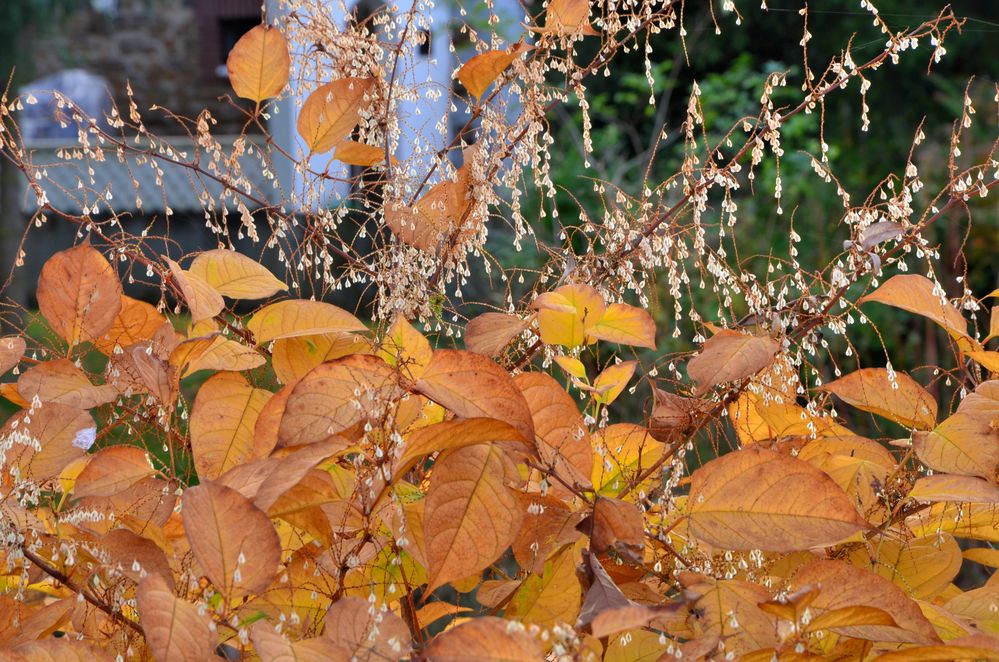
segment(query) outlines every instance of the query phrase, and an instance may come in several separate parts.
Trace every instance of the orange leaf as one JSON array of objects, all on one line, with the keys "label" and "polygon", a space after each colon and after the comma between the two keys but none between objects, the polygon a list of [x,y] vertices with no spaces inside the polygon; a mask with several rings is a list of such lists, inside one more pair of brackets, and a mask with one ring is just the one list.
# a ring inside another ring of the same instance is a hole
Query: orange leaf
[{"label": "orange leaf", "polygon": [[625,388],[632,377],[638,364],[638,361],[626,361],[605,368],[595,379],[592,386],[596,402],[607,405],[611,404]]},{"label": "orange leaf", "polygon": [[165,579],[157,574],[151,574],[140,582],[136,594],[140,623],[145,635],[145,641],[157,662],[184,662],[209,659],[213,656],[216,642],[211,622],[207,615],[201,615],[198,607],[176,597]]},{"label": "orange leaf", "polygon": [[142,479],[154,474],[155,470],[145,450],[131,446],[112,446],[96,453],[76,479],[73,491],[75,497],[97,496],[101,497],[114,495],[128,488]]},{"label": "orange leaf", "polygon": [[459,70],[457,76],[462,85],[475,97],[482,97],[485,91],[506,68],[522,53],[530,50],[530,46],[520,42],[507,50],[492,50],[477,55],[468,60]]},{"label": "orange leaf", "polygon": [[590,534],[592,550],[601,554],[611,550],[619,556],[640,564],[644,559],[645,542],[643,513],[636,504],[605,497],[597,497],[594,503],[592,518],[581,523],[578,528],[585,533]]},{"label": "orange leaf", "polygon": [[491,357],[498,355],[528,326],[529,322],[511,314],[499,313],[485,313],[470,320],[466,325],[464,336],[466,348],[471,351]]},{"label": "orange leaf", "polygon": [[183,378],[199,370],[216,370],[239,371],[251,369],[264,364],[267,360],[257,350],[230,339],[218,333],[206,337],[194,338],[181,342],[170,355],[169,364],[176,369],[177,373]]},{"label": "orange leaf", "polygon": [[179,264],[168,258],[164,258],[168,265],[173,279],[181,293],[191,315],[191,320],[195,323],[217,316],[224,309],[224,302],[221,295],[210,285],[199,276],[183,270]]},{"label": "orange leaf", "polygon": [[401,476],[412,468],[420,458],[437,452],[479,444],[506,442],[511,445],[520,445],[524,451],[533,451],[533,443],[523,437],[517,429],[505,422],[489,418],[470,418],[442,422],[418,429],[407,437],[403,453],[395,465],[394,475]]},{"label": "orange leaf", "polygon": [[589,0],[551,0],[547,8],[545,25],[542,31],[559,34],[595,36],[601,34],[591,26],[589,19],[591,11]]},{"label": "orange leaf", "polygon": [[397,315],[382,340],[378,354],[390,365],[400,367],[404,375],[410,379],[418,379],[423,373],[431,360],[433,351],[429,342],[414,326],[401,315]]},{"label": "orange leaf", "polygon": [[701,393],[717,385],[741,380],[754,374],[770,365],[780,348],[779,343],[771,337],[750,335],[729,329],[722,329],[704,342],[701,352],[689,361],[687,367],[689,377],[698,383],[694,393]]},{"label": "orange leaf", "polygon": [[437,350],[416,386],[418,391],[461,417],[471,418],[480,417],[493,418],[507,422],[519,430],[526,439],[533,439],[535,432],[528,403],[506,370],[488,358],[472,352],[457,350]]},{"label": "orange leaf", "polygon": [[289,78],[291,61],[287,42],[279,30],[259,24],[243,35],[237,42],[230,52],[226,63],[231,84],[237,95],[259,103],[264,100],[278,95],[285,87]]},{"label": "orange leaf", "polygon": [[188,489],[183,493],[181,513],[188,542],[196,560],[218,591],[226,598],[234,598],[266,590],[274,578],[281,558],[281,545],[277,534],[268,516],[235,490],[214,482],[204,482]]},{"label": "orange leaf", "polygon": [[305,100],[298,118],[297,129],[311,153],[318,154],[328,152],[347,137],[360,120],[360,114],[366,103],[364,97],[374,86],[374,78],[344,78],[320,86]]},{"label": "orange leaf", "polygon": [[267,455],[273,448],[259,444],[254,435],[255,425],[260,412],[272,393],[249,385],[244,377],[237,373],[223,372],[214,375],[203,384],[197,394],[190,419],[191,450],[198,475],[201,480],[213,480],[232,467]]},{"label": "orange leaf", "polygon": [[294,382],[322,363],[354,354],[370,354],[371,346],[368,340],[352,333],[330,333],[328,334],[283,338],[275,341],[272,350],[271,361],[274,372],[279,381],[285,384]]},{"label": "orange leaf", "polygon": [[[351,140],[344,140],[336,145],[334,158],[349,165],[368,167],[384,163],[386,154],[384,147],[366,144]],[[394,165],[397,161],[394,156],[390,158]]]},{"label": "orange leaf", "polygon": [[504,619],[487,616],[468,621],[450,629],[439,635],[431,642],[424,652],[427,662],[466,662],[470,660],[481,662],[536,662],[544,658],[541,648],[535,640],[521,628]]},{"label": "orange leaf", "polygon": [[934,283],[924,276],[913,274],[898,274],[890,278],[873,292],[859,300],[858,304],[874,301],[920,315],[933,321],[943,328],[954,338],[966,338],[971,344],[975,344],[967,332],[967,322],[958,310],[941,295],[934,293]]},{"label": "orange leaf", "polygon": [[113,401],[117,396],[116,390],[111,385],[93,385],[88,376],[69,359],[56,359],[34,365],[19,376],[16,389],[24,399],[30,401],[36,397],[43,403],[56,403],[70,406],[80,409],[89,409]]},{"label": "orange leaf", "polygon": [[37,295],[39,310],[55,331],[72,347],[84,340],[100,337],[111,329],[121,308],[121,285],[113,268],[101,253],[88,244],[82,244],[54,254],[42,268],[38,284]]},{"label": "orange leaf", "polygon": [[842,489],[825,474],[808,463],[790,456],[754,447],[750,447],[712,460],[694,472],[691,478],[691,491],[688,499],[690,532],[696,537],[720,548],[738,550],[761,549],[767,551],[787,552],[834,544],[867,527]]},{"label": "orange leaf", "polygon": [[499,558],[514,540],[522,520],[517,497],[504,481],[511,469],[502,449],[495,445],[476,445],[453,450],[435,463],[426,498],[424,529],[430,576],[427,593],[445,584],[481,571]]},{"label": "orange leaf", "polygon": [[19,336],[7,336],[0,339],[0,374],[4,374],[16,366],[23,357],[26,347],[25,340]]},{"label": "orange leaf", "polygon": [[937,404],[931,395],[920,385],[904,373],[895,372],[895,386],[890,382],[887,370],[882,368],[869,368],[856,371],[820,387],[819,390],[833,393],[849,404],[861,409],[889,419],[907,427],[922,430],[932,429],[936,425]]},{"label": "orange leaf", "polygon": [[91,339],[95,346],[106,355],[112,356],[116,347],[123,349],[138,342],[150,340],[166,321],[165,317],[158,312],[155,307],[145,302],[122,295],[121,300],[121,308],[110,329],[100,337]]},{"label": "orange leaf", "polygon": [[323,637],[314,637],[297,641],[290,641],[267,622],[259,622],[251,626],[250,632],[255,652],[262,662],[350,662],[351,656],[347,648]]},{"label": "orange leaf", "polygon": [[411,639],[408,627],[399,616],[391,612],[374,611],[367,600],[357,597],[345,597],[334,603],[326,614],[323,637],[346,649],[351,659],[358,660],[394,660],[406,658],[412,649]]},{"label": "orange leaf", "polygon": [[16,412],[4,425],[3,436],[10,441],[4,457],[5,473],[9,473],[14,467],[18,468],[20,476],[40,481],[58,476],[63,469],[71,463],[86,456],[86,451],[94,442],[97,430],[90,414],[77,408],[53,403],[48,403],[35,408]]}]

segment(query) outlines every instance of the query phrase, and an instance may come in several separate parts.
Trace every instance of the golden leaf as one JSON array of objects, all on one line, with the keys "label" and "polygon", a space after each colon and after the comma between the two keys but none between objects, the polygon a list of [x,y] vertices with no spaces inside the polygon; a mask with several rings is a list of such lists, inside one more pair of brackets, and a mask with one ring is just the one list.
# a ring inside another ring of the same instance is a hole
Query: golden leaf
[{"label": "golden leaf", "polygon": [[361,119],[361,112],[366,103],[364,97],[373,89],[374,79],[368,78],[343,78],[321,86],[311,93],[304,103],[298,116],[297,129],[312,154],[319,154],[329,151],[346,138]]},{"label": "golden leaf", "polygon": [[164,258],[168,264],[172,278],[183,298],[191,315],[191,321],[195,323],[217,316],[224,308],[224,303],[221,294],[199,276],[183,270],[179,264],[168,258]]},{"label": "golden leaf", "polygon": [[931,429],[936,425],[937,407],[936,401],[921,385],[904,373],[894,373],[895,385],[890,382],[887,370],[882,368],[868,368],[858,370],[832,382],[822,385],[819,390],[833,393],[849,404],[862,410],[887,418],[907,427],[923,430]]},{"label": "golden leaf", "polygon": [[275,339],[338,333],[366,331],[364,324],[354,316],[346,311],[331,304],[316,301],[300,300],[287,300],[265,306],[257,311],[245,325],[252,332],[257,342],[261,344]]},{"label": "golden leaf", "polygon": [[289,79],[291,60],[287,42],[279,30],[259,24],[243,35],[237,42],[230,52],[227,61],[227,71],[233,88],[238,96],[257,102],[276,96],[284,89]]},{"label": "golden leaf", "polygon": [[472,659],[481,662],[536,662],[544,658],[541,648],[535,640],[522,629],[511,627],[509,621],[496,617],[486,616],[471,620],[452,628],[437,636],[427,647],[424,652],[427,662],[467,662]]},{"label": "golden leaf", "polygon": [[165,579],[157,574],[151,574],[140,582],[136,595],[139,616],[146,642],[157,662],[188,662],[192,660],[211,659],[216,645],[216,637],[209,617],[200,613],[198,607],[176,597]]},{"label": "golden leaf", "polygon": [[55,254],[43,265],[38,283],[37,296],[39,310],[55,331],[72,347],[84,340],[100,337],[111,329],[121,308],[121,285],[113,268],[100,252],[85,243]]},{"label": "golden leaf", "polygon": [[100,337],[91,339],[95,346],[106,355],[112,356],[116,347],[123,349],[139,342],[151,340],[158,330],[167,322],[166,318],[157,311],[155,307],[145,302],[122,295],[121,300],[121,307],[110,328]]},{"label": "golden leaf", "polygon": [[491,50],[477,55],[468,60],[458,71],[458,79],[469,93],[476,97],[482,97],[485,91],[506,68],[521,54],[531,49],[527,44],[519,43],[508,49],[502,50]]},{"label": "golden leaf", "polygon": [[288,289],[286,284],[274,276],[271,272],[254,260],[235,251],[223,249],[217,249],[201,253],[195,257],[188,271],[207,283],[223,296],[239,299],[262,299]]},{"label": "golden leaf", "polygon": [[257,417],[272,393],[268,391],[250,386],[241,374],[229,372],[223,372],[214,375],[203,384],[197,393],[190,420],[191,450],[198,475],[201,480],[213,480],[234,466],[266,456],[274,447],[260,444],[254,434]]}]

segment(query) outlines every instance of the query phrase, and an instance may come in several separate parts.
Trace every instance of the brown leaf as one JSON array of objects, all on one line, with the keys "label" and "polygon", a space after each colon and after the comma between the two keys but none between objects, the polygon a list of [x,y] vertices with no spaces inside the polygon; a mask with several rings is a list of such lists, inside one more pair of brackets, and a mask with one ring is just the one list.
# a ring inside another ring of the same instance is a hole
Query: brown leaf
[{"label": "brown leaf", "polygon": [[931,429],[936,425],[937,404],[931,395],[920,385],[904,373],[895,372],[895,382],[897,388],[890,382],[887,370],[882,368],[869,368],[856,371],[820,387],[819,390],[830,392],[836,395],[846,402],[860,409],[885,417],[907,427],[923,430]]},{"label": "brown leaf", "polygon": [[502,313],[485,313],[472,319],[466,324],[464,336],[466,348],[470,351],[493,357],[499,355],[529,324],[529,320],[524,320],[515,315]]},{"label": "brown leaf", "polygon": [[200,278],[224,296],[239,299],[262,299],[288,289],[286,284],[275,277],[271,272],[254,260],[233,250],[217,249],[198,254],[189,267],[189,273]]},{"label": "brown leaf", "polygon": [[601,34],[591,26],[589,19],[591,11],[589,0],[551,0],[547,8],[545,25],[542,31],[563,35],[579,35],[596,36]]},{"label": "brown leaf", "polygon": [[[349,165],[364,167],[370,167],[384,162],[386,155],[385,147],[372,145],[350,140],[344,140],[336,145],[336,150],[334,154],[334,158]],[[392,164],[396,163],[396,159],[392,156]]]},{"label": "brown leaf", "polygon": [[150,340],[167,320],[158,312],[155,307],[145,302],[122,295],[121,300],[121,308],[110,327],[102,336],[90,339],[99,350],[109,356],[113,356],[116,348],[125,348],[140,342]]},{"label": "brown leaf", "polygon": [[610,577],[595,554],[586,554],[588,576],[590,577],[590,586],[586,593],[585,599],[578,619],[576,623],[576,628],[583,628],[590,624],[600,614],[608,610],[624,608],[635,604],[628,599]]},{"label": "brown leaf", "polygon": [[93,385],[88,376],[69,359],[56,359],[34,365],[19,376],[16,389],[24,399],[30,401],[37,397],[43,403],[57,403],[81,409],[88,409],[112,402],[117,396],[117,390],[109,385]]},{"label": "brown leaf", "polygon": [[121,308],[122,289],[114,269],[99,251],[85,243],[57,253],[50,258],[42,268],[38,284],[37,295],[39,310],[55,331],[72,347],[84,340],[100,337],[110,329]]},{"label": "brown leaf", "polygon": [[539,644],[517,624],[500,618],[487,616],[474,619],[456,626],[437,636],[424,651],[426,659],[430,662],[468,662],[472,660],[479,662],[536,662],[544,658]]},{"label": "brown leaf", "polygon": [[468,92],[477,97],[482,97],[486,90],[495,80],[521,53],[528,51],[532,48],[524,43],[519,43],[506,50],[493,50],[478,54],[467,61],[459,70],[457,75],[459,80]]},{"label": "brown leaf", "polygon": [[104,449],[93,455],[87,465],[76,479],[73,494],[78,497],[96,496],[101,497],[111,496],[128,488],[140,480],[154,474],[155,470],[146,451],[135,446],[113,446]]},{"label": "brown leaf", "polygon": [[215,647],[215,636],[208,617],[199,613],[199,608],[176,597],[166,580],[157,574],[151,574],[140,582],[136,596],[140,622],[146,642],[157,662],[188,662],[192,660],[204,660],[212,658]]},{"label": "brown leaf", "polygon": [[749,335],[732,329],[722,329],[703,343],[701,352],[689,361],[687,367],[689,377],[697,382],[696,393],[702,393],[714,386],[743,379],[752,375],[770,365],[780,348],[779,343],[771,337]]},{"label": "brown leaf", "polygon": [[458,350],[437,350],[416,386],[418,391],[458,415],[466,418],[485,417],[510,422],[526,439],[533,439],[535,432],[528,403],[508,373],[493,361],[479,354]]},{"label": "brown leaf", "polygon": [[767,551],[787,552],[834,544],[868,526],[856,511],[844,491],[825,474],[802,460],[772,451],[751,447],[712,460],[693,473],[689,499],[689,527],[693,535],[716,547],[737,550],[761,549]]},{"label": "brown leaf", "polygon": [[15,645],[0,653],[4,662],[110,662],[115,659],[109,652],[90,642],[64,636],[58,639],[53,638],[34,641],[29,641]]},{"label": "brown leaf", "polygon": [[298,116],[297,129],[312,154],[319,154],[329,151],[346,138],[361,119],[361,112],[367,103],[364,98],[373,88],[374,78],[343,78],[321,86],[311,93],[304,103]]},{"label": "brown leaf", "polygon": [[230,52],[226,62],[228,74],[233,88],[238,96],[257,102],[276,96],[284,89],[289,79],[291,60],[287,42],[279,30],[259,24],[243,35],[237,42]]},{"label": "brown leaf", "polygon": [[119,528],[111,531],[100,539],[101,546],[108,551],[112,562],[118,566],[123,574],[138,582],[148,574],[157,574],[165,580],[168,587],[173,586],[173,576],[171,567],[164,552],[154,541],[123,528]]},{"label": "brown leaf", "polygon": [[348,312],[337,307],[323,302],[303,300],[287,300],[265,306],[257,311],[246,324],[247,329],[252,332],[257,342],[261,344],[277,339],[304,336],[315,336],[330,333],[339,333],[365,331],[366,328],[362,322]]},{"label": "brown leaf", "polygon": [[495,561],[513,542],[521,524],[522,515],[516,495],[504,482],[509,470],[502,449],[495,445],[478,445],[453,450],[435,463],[426,498],[424,529],[430,576],[427,592],[452,581],[464,578],[483,569]]},{"label": "brown leaf", "polygon": [[169,356],[169,364],[174,367],[182,379],[199,370],[217,370],[238,371],[247,370],[263,365],[266,361],[263,355],[254,349],[217,333],[208,336],[195,338],[180,342]]},{"label": "brown leaf", "polygon": [[201,480],[213,480],[232,467],[254,459],[265,457],[274,447],[259,443],[254,434],[255,426],[261,410],[272,394],[267,390],[254,388],[239,373],[223,372],[214,375],[203,384],[197,394],[190,419],[191,450],[198,475]]},{"label": "brown leaf", "polygon": [[936,471],[969,476],[977,476],[991,480],[996,479],[999,462],[999,432],[994,428],[991,420],[986,417],[958,411],[928,433],[918,432],[912,435],[913,448],[920,460],[927,466]]},{"label": "brown leaf", "polygon": [[939,637],[916,603],[908,597],[902,589],[876,574],[841,561],[812,561],[798,570],[792,580],[792,590],[805,586],[819,587],[820,591],[809,608],[818,616],[825,612],[851,606],[866,606],[876,608],[888,613],[895,622],[896,626],[882,625],[861,625],[838,627],[833,631],[846,636],[883,642],[901,642],[923,644],[939,642]]},{"label": "brown leaf", "polygon": [[7,336],[0,339],[0,374],[4,374],[16,366],[20,361],[25,353],[26,345],[25,340],[19,336]]},{"label": "brown leaf", "polygon": [[205,482],[184,491],[182,499],[182,514],[185,531],[196,560],[217,589],[227,598],[234,598],[266,590],[275,576],[281,557],[281,546],[276,532],[268,516],[236,491],[217,483]]},{"label": "brown leaf", "polygon": [[295,446],[317,442],[341,432],[373,415],[374,411],[401,397],[402,392],[397,382],[396,372],[381,359],[370,355],[351,355],[316,367],[297,383],[287,401],[279,432],[279,443],[283,446]]},{"label": "brown leaf", "polygon": [[6,422],[3,429],[4,435],[10,445],[5,453],[4,464],[6,473],[17,467],[21,477],[40,481],[55,477],[72,462],[85,456],[87,450],[94,441],[97,431],[92,417],[85,411],[60,404],[48,403],[30,410],[18,411]]},{"label": "brown leaf", "polygon": [[594,503],[593,515],[588,520],[584,520],[577,528],[591,537],[591,548],[598,554],[609,552],[636,563],[642,563],[644,556],[645,542],[643,513],[636,504],[606,497],[597,497]]},{"label": "brown leaf", "polygon": [[582,515],[573,512],[565,502],[553,496],[542,496],[538,494],[517,493],[521,510],[524,514],[523,521],[512,547],[516,560],[523,570],[536,574],[543,574],[545,561],[557,547],[577,540],[582,535],[574,528]]},{"label": "brown leaf", "polygon": [[317,637],[291,642],[266,622],[259,622],[251,626],[250,633],[255,652],[262,662],[350,662],[351,658],[350,651],[345,647],[323,637]]},{"label": "brown leaf", "polygon": [[383,660],[399,660],[409,655],[412,645],[408,627],[400,617],[390,611],[383,611],[366,600],[358,597],[346,597],[340,599],[331,606],[325,618],[326,627],[323,633],[323,637],[345,648],[351,658],[360,662],[379,662]]}]

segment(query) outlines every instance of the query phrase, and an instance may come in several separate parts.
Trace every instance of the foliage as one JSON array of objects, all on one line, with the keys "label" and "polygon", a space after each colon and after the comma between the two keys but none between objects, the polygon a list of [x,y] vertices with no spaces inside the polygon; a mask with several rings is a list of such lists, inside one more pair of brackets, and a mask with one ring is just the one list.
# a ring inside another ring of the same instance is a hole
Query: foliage
[{"label": "foliage", "polygon": [[[318,3],[301,2],[241,38],[227,62],[247,127],[233,154],[222,151],[208,114],[176,122],[195,139],[197,154],[182,154],[147,130],[135,104],[99,125],[61,97],[65,120],[79,126],[79,145],[42,165],[20,145],[13,109],[32,100],[4,98],[3,156],[23,173],[39,207],[33,223],[75,223],[81,241],[46,258],[36,295],[47,329],[0,338],[1,395],[19,407],[2,428],[0,646],[11,659],[89,658],[318,660],[999,659],[998,584],[956,585],[962,567],[999,565],[995,549],[962,545],[999,542],[999,379],[997,307],[986,326],[979,317],[999,291],[973,293],[962,274],[959,296],[947,297],[929,228],[954,222],[999,182],[995,149],[962,157],[963,133],[979,121],[969,92],[958,110],[941,190],[926,194],[918,161],[921,127],[906,162],[858,203],[839,183],[823,133],[826,98],[858,87],[863,100],[872,70],[920,54],[943,58],[945,38],[963,22],[947,9],[914,28],[894,32],[864,0],[884,48],[860,62],[846,43],[824,69],[774,70],[759,78],[712,77],[692,90],[681,127],[654,126],[652,143],[674,140],[676,170],[660,180],[647,173],[631,191],[594,176],[592,202],[566,223],[551,173],[561,159],[547,118],[556,108],[578,102],[585,167],[600,157],[585,83],[660,31],[685,35],[681,3],[670,0],[595,7],[579,0],[552,0],[514,44],[466,24],[476,54],[455,67],[456,90],[441,91],[406,70],[425,36],[421,11],[379,12],[341,27]],[[114,209],[115,192],[81,175],[82,215],[50,202],[47,169],[128,155],[145,167],[188,169],[219,247],[191,256],[149,237],[169,222],[131,233]],[[784,192],[805,182],[785,182],[784,131],[816,148],[806,158],[820,181],[834,188],[844,210],[835,237],[804,237],[786,220],[787,242],[764,255],[740,252],[743,197],[783,218]],[[859,365],[852,335],[880,332],[867,315],[892,307],[946,340],[947,356],[910,375],[889,354],[877,365]],[[298,116],[299,154],[249,140],[294,90],[306,90]],[[276,159],[292,159],[305,186],[274,203],[250,185],[244,167],[274,172]],[[399,149],[404,129],[417,121],[405,103],[429,104],[444,93],[454,109],[429,120],[411,153]],[[760,103],[727,116],[705,112],[706,96],[755,85]],[[336,174],[312,165],[320,153],[353,167],[352,192],[341,201],[323,196]],[[491,311],[462,295],[482,269],[503,298]],[[509,265],[488,249],[491,231],[544,266]],[[812,240],[843,247],[825,264],[808,264],[798,251]],[[664,329],[698,348],[658,354]],[[371,309],[347,309],[323,299],[362,301],[362,287],[374,290]],[[452,140],[441,134],[461,107],[467,122]],[[644,51],[651,85],[669,73]],[[624,72],[619,99],[634,98],[637,78]],[[537,214],[525,214],[524,194],[541,199]],[[939,398],[941,382],[957,384],[955,398]],[[260,249],[255,256],[235,249],[244,238]]]}]

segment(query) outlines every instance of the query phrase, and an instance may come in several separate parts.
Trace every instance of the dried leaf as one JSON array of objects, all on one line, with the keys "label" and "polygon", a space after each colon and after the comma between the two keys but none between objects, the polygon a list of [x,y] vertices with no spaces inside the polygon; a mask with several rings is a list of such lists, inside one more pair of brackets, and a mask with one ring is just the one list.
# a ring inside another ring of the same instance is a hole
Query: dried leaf
[{"label": "dried leaf", "polygon": [[420,378],[431,361],[433,350],[429,342],[414,326],[401,315],[397,315],[382,340],[378,353],[389,365],[399,367],[407,378],[415,380]]},{"label": "dried leaf", "polygon": [[281,558],[281,547],[278,536],[268,516],[235,490],[216,483],[205,482],[185,490],[182,500],[182,515],[186,535],[195,558],[208,577],[225,598],[234,598],[266,590],[274,578]]},{"label": "dried leaf", "polygon": [[495,561],[513,542],[521,523],[522,515],[516,495],[505,483],[508,467],[502,450],[497,445],[477,445],[454,450],[436,461],[432,474],[426,500],[424,531],[430,575],[427,592],[445,584],[479,572]]},{"label": "dried leaf", "polygon": [[924,502],[992,503],[999,503],[999,487],[982,479],[963,475],[936,474],[918,478],[907,496],[911,499]]},{"label": "dried leaf", "polygon": [[[371,167],[385,162],[386,152],[384,147],[366,144],[351,140],[345,140],[336,145],[334,158],[349,165],[364,167]],[[391,157],[392,164],[396,163],[395,157]]]},{"label": "dried leaf", "polygon": [[996,479],[999,462],[999,433],[988,418],[959,411],[949,417],[929,433],[915,433],[912,440],[914,450],[921,461],[934,470],[960,475],[977,476],[991,480]]},{"label": "dried leaf", "polygon": [[577,35],[596,36],[601,33],[591,26],[589,18],[591,12],[589,0],[551,0],[547,7],[544,31],[562,35]]},{"label": "dried leaf", "polygon": [[99,251],[85,243],[55,254],[43,265],[38,283],[37,296],[39,310],[53,329],[72,347],[85,340],[100,337],[110,330],[121,308],[122,289],[114,269]]},{"label": "dried leaf", "polygon": [[351,655],[347,648],[323,637],[316,637],[291,642],[269,624],[264,622],[258,622],[251,626],[250,631],[255,653],[259,656],[261,662],[351,662]]},{"label": "dried leaf", "polygon": [[182,378],[201,370],[243,371],[258,367],[266,362],[264,356],[253,348],[216,333],[210,336],[195,338],[181,342],[170,355],[169,363]]},{"label": "dried leaf", "polygon": [[379,662],[383,660],[398,660],[408,656],[412,648],[409,630],[404,621],[397,615],[389,611],[382,611],[364,599],[357,597],[345,597],[334,603],[327,613],[325,620],[326,626],[323,637],[347,649],[350,659],[362,662]]},{"label": "dried leaf", "polygon": [[362,322],[346,311],[327,303],[304,300],[287,300],[265,306],[257,311],[247,323],[247,329],[252,332],[257,342],[261,344],[277,339],[305,336],[315,336],[330,333],[341,333],[363,331],[367,330]]},{"label": "dried leaf", "polygon": [[580,523],[577,528],[591,537],[591,549],[600,554],[608,552],[635,563],[640,563],[644,560],[645,534],[643,513],[637,504],[605,497],[596,497],[592,517]]},{"label": "dried leaf", "polygon": [[305,101],[298,116],[297,129],[312,154],[319,154],[328,152],[347,137],[361,119],[361,112],[365,106],[364,96],[373,90],[374,78],[343,78],[318,87]]},{"label": "dried leaf", "polygon": [[819,390],[833,393],[849,404],[861,409],[889,419],[907,427],[923,430],[931,429],[936,425],[937,405],[933,397],[920,385],[904,373],[894,373],[895,385],[890,381],[887,370],[882,368],[869,368],[856,371],[820,387]]},{"label": "dried leaf", "polygon": [[266,456],[273,448],[258,442],[254,435],[255,425],[260,412],[272,393],[263,389],[253,388],[239,373],[223,372],[214,375],[203,384],[197,394],[190,419],[191,450],[198,475],[201,480],[214,480],[232,467]]},{"label": "dried leaf", "polygon": [[17,468],[20,476],[40,481],[56,477],[67,466],[86,455],[87,449],[93,444],[97,432],[94,421],[90,414],[77,408],[53,403],[47,403],[30,410],[17,411],[4,425],[2,435],[9,445],[4,454],[5,474]]},{"label": "dried leaf", "polygon": [[533,451],[533,443],[525,438],[517,429],[507,423],[495,419],[485,418],[470,418],[442,422],[418,429],[407,437],[403,453],[397,462],[393,473],[397,478],[410,470],[419,459],[436,452],[487,443],[506,443],[507,447],[520,445],[525,453]]},{"label": "dried leaf", "polygon": [[0,339],[0,374],[4,374],[16,366],[23,357],[26,347],[25,340],[19,336],[7,336]]},{"label": "dried leaf", "polygon": [[258,102],[277,96],[285,87],[289,78],[291,60],[287,42],[279,30],[259,24],[243,35],[229,53],[226,65],[232,87],[238,96]]},{"label": "dried leaf", "polygon": [[702,393],[714,386],[743,379],[752,375],[769,366],[780,349],[779,343],[771,337],[750,335],[729,329],[722,329],[703,343],[701,352],[689,361],[687,367],[689,377],[698,383],[695,392]]},{"label": "dried leaf", "polygon": [[224,301],[218,291],[200,277],[181,268],[179,264],[168,258],[164,258],[169,267],[172,278],[183,298],[191,315],[192,322],[196,323],[213,318],[221,313],[224,308]]},{"label": "dried leaf", "polygon": [[825,474],[804,461],[768,450],[751,447],[712,460],[693,473],[691,480],[691,491],[688,499],[690,532],[696,537],[720,548],[738,550],[762,549],[766,551],[787,552],[834,544],[869,526],[856,511],[844,491]]},{"label": "dried leaf", "polygon": [[271,272],[254,260],[235,251],[224,249],[217,249],[204,252],[196,256],[189,268],[189,272],[207,283],[223,296],[238,299],[262,299],[288,289],[285,283],[273,276]]},{"label": "dried leaf", "polygon": [[467,662],[472,659],[481,662],[536,662],[544,657],[540,646],[523,628],[515,623],[499,618],[486,616],[471,620],[454,627],[439,635],[428,645],[424,652],[427,662]]},{"label": "dried leaf", "polygon": [[90,339],[101,352],[112,357],[116,348],[125,348],[139,342],[151,340],[158,330],[167,322],[165,317],[158,312],[155,307],[145,302],[122,295],[121,300],[121,307],[110,328],[102,336]]},{"label": "dried leaf", "polygon": [[145,635],[145,640],[157,662],[184,662],[211,659],[215,648],[215,636],[208,616],[200,614],[197,607],[174,596],[172,589],[163,577],[157,574],[151,574],[140,582],[136,595],[140,624]]},{"label": "dried leaf", "polygon": [[73,492],[76,497],[96,496],[101,497],[111,496],[125,490],[144,478],[154,474],[155,470],[146,451],[132,446],[113,446],[100,451],[93,456],[76,480]]},{"label": "dried leaf", "polygon": [[913,274],[897,274],[886,281],[875,291],[859,300],[858,304],[874,301],[914,313],[930,319],[942,327],[953,337],[970,339],[967,332],[967,322],[956,308],[942,297],[934,292],[934,283],[924,276]]},{"label": "dried leaf", "polygon": [[498,313],[485,313],[472,319],[466,324],[464,336],[466,348],[470,351],[493,357],[502,353],[505,348],[528,327],[529,321],[512,314]]},{"label": "dried leaf", "polygon": [[904,228],[900,223],[892,221],[880,221],[869,226],[860,233],[859,239],[859,243],[862,249],[866,250],[870,250],[880,244],[896,239],[904,234]]},{"label": "dried leaf", "polygon": [[274,341],[271,353],[271,362],[276,377],[284,384],[290,384],[298,380],[320,364],[354,354],[368,354],[371,350],[371,344],[367,339],[352,333],[332,333],[328,334],[285,338]]},{"label": "dried leaf", "polygon": [[508,373],[496,363],[480,354],[458,350],[437,350],[416,386],[419,392],[460,416],[468,418],[479,417],[493,418],[509,422],[527,439],[533,439],[535,434],[531,411],[526,400]]},{"label": "dried leaf", "polygon": [[88,376],[69,359],[56,359],[34,365],[19,376],[16,389],[25,400],[30,401],[36,397],[43,403],[53,403],[65,405],[80,409],[90,409],[113,401],[118,395],[116,388],[109,385],[93,385]]}]

